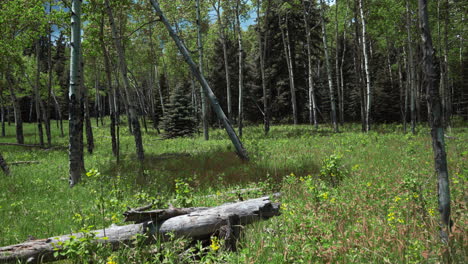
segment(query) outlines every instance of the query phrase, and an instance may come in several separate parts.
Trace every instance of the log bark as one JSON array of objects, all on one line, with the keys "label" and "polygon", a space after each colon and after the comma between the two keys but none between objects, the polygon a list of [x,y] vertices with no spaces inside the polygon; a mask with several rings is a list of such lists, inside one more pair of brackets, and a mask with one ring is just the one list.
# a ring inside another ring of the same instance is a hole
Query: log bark
[{"label": "log bark", "polygon": [[8,166],[1,153],[0,154],[0,167],[2,170],[6,175],[10,175],[10,171]]},{"label": "log bark", "polygon": [[[108,228],[92,231],[95,235],[95,242],[112,246],[114,250],[118,249],[120,245],[127,244],[132,241],[137,234],[142,234],[156,237],[162,239],[166,238],[168,234],[174,234],[178,237],[182,237],[194,239],[204,239],[216,234],[221,234],[223,229],[249,224],[256,221],[270,218],[279,214],[279,204],[271,202],[269,197],[263,197],[242,202],[227,204],[207,209],[201,208],[189,213],[189,208],[184,208],[188,214],[175,216],[165,220],[175,209],[161,210],[157,219],[141,223],[122,226],[112,226]],[[65,241],[82,237],[82,233],[70,234],[72,235],[55,236],[50,238],[28,241],[20,244],[3,247],[0,248],[0,263],[33,263],[48,262],[58,260],[52,255],[63,248],[58,244]]]}]

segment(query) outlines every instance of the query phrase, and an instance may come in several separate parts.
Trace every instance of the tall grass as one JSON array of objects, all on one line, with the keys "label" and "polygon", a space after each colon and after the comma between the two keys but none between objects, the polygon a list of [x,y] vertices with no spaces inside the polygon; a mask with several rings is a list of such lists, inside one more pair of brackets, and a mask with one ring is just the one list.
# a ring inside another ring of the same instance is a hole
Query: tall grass
[{"label": "tall grass", "polygon": [[[345,132],[334,134],[328,126],[316,130],[309,126],[274,126],[266,137],[260,126],[247,127],[242,140],[251,157],[251,162],[245,164],[235,156],[233,148],[222,130],[212,130],[209,142],[201,137],[161,140],[152,130],[144,135],[146,160],[142,166],[137,162],[132,138],[124,128],[121,137],[121,160],[118,164],[112,155],[108,126],[94,127],[96,149],[93,155],[85,154],[86,170],[98,170],[83,177],[83,182],[70,190],[68,186],[68,171],[67,138],[61,138],[54,129],[54,145],[66,148],[35,149],[13,146],[0,146],[6,162],[36,160],[39,164],[11,166],[12,176],[0,175],[0,246],[21,242],[32,236],[39,238],[69,233],[84,228],[95,228],[122,223],[121,213],[127,208],[153,202],[160,207],[188,205],[209,206],[237,200],[237,195],[225,194],[228,189],[260,187],[263,193],[282,191],[282,216],[244,228],[238,253],[209,249],[209,245],[198,245],[198,251],[193,250],[186,262],[275,263],[434,263],[448,261],[466,263],[467,245],[466,183],[468,174],[468,131],[466,127],[454,128],[447,140],[448,159],[451,184],[454,227],[449,245],[441,245],[438,233],[437,191],[429,129],[421,127],[417,135],[403,134],[399,125],[381,125],[368,134],[361,133],[359,126],[351,124],[341,129]],[[119,263],[134,263],[168,261],[181,262],[181,253],[187,254],[188,243],[178,240],[168,244],[161,244],[113,253],[113,259]],[[26,143],[38,143],[34,125],[28,123],[25,128]],[[0,142],[14,142],[14,126],[7,128],[7,137],[0,137]],[[98,263],[106,263],[111,252],[95,256]],[[245,194],[246,198],[262,194]],[[206,194],[219,194],[207,198]]]}]

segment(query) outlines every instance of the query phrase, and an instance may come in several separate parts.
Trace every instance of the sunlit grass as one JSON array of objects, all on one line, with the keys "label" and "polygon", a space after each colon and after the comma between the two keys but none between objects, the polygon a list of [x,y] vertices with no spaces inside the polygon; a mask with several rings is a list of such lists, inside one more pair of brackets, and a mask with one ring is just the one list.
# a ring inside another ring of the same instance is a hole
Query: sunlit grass
[{"label": "sunlit grass", "polygon": [[[245,128],[243,142],[251,157],[251,162],[245,164],[236,157],[224,131],[212,129],[209,141],[204,141],[202,137],[162,140],[152,131],[143,135],[146,159],[142,167],[135,159],[133,139],[125,128],[121,129],[121,160],[118,165],[112,155],[108,127],[94,127],[96,149],[93,155],[85,154],[86,170],[95,169],[100,172],[99,178],[83,176],[83,182],[70,190],[68,186],[68,157],[66,148],[42,149],[11,146],[1,146],[1,151],[7,162],[38,160],[39,164],[11,166],[12,176],[1,176],[0,187],[0,246],[21,242],[32,236],[39,238],[69,233],[87,226],[102,227],[113,223],[122,224],[121,214],[126,208],[154,202],[160,207],[167,207],[169,203],[176,205],[209,206],[237,200],[237,195],[224,194],[227,189],[260,187],[261,191],[246,194],[246,198],[281,190],[282,215],[267,221],[247,227],[240,242],[239,252],[232,253],[216,250],[203,258],[235,263],[425,263],[436,263],[450,254],[455,262],[462,263],[467,253],[466,179],[468,175],[468,128],[454,128],[447,139],[448,158],[451,181],[453,219],[455,223],[450,250],[440,244],[437,232],[438,219],[436,185],[430,136],[428,128],[420,128],[417,135],[402,134],[401,126],[381,125],[368,134],[362,134],[358,125],[346,125],[339,134],[333,134],[330,127],[322,127],[318,130],[306,125],[294,126],[273,126],[269,135],[264,136],[261,125]],[[345,176],[336,187],[332,187],[327,175],[323,175],[324,160],[334,154],[340,157],[338,168]],[[26,143],[38,144],[34,125],[28,123],[25,127]],[[54,125],[53,145],[67,147],[67,137],[61,138]],[[14,125],[7,127],[7,137],[0,137],[0,142],[15,142]],[[115,261],[138,253],[125,251],[115,255]],[[161,256],[171,260],[169,253]],[[102,255],[103,262],[110,257]],[[176,179],[182,183],[176,186]]]}]

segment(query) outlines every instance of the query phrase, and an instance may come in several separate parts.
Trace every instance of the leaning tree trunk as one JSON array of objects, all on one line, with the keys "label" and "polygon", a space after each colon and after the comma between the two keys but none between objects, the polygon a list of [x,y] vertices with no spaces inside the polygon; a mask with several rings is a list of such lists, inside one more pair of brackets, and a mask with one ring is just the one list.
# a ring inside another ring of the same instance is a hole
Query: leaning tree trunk
[{"label": "leaning tree trunk", "polygon": [[83,118],[81,101],[82,101],[81,81],[80,70],[81,48],[81,0],[72,0],[71,33],[71,48],[70,71],[69,100],[69,163],[70,185],[72,187],[80,181],[84,166],[83,161],[83,148],[82,144],[83,130]]},{"label": "leaning tree trunk", "polygon": [[221,108],[217,99],[205,78],[200,72],[191,57],[186,47],[180,40],[173,29],[160,8],[159,4],[157,0],[150,0],[151,3],[157,14],[167,29],[170,35],[173,39],[179,50],[190,67],[192,72],[204,89],[216,114],[220,120],[223,124],[234,146],[239,157],[244,160],[248,160],[249,159],[246,151],[231,125],[228,119]]},{"label": "leaning tree trunk", "polygon": [[[196,0],[197,8],[196,6],[197,22],[197,39],[199,58],[199,70],[202,75],[203,73],[203,49],[202,36],[201,27],[200,0]],[[202,86],[200,86],[201,107],[202,113],[202,119],[204,138],[205,140],[209,140],[209,133],[208,114],[207,116],[208,108],[206,102],[206,94],[204,91]]]},{"label": "leaning tree trunk", "polygon": [[428,18],[427,4],[427,0],[419,0],[419,14],[422,42],[424,78],[429,94],[429,106],[431,110],[430,120],[431,122],[431,131],[434,155],[435,167],[438,177],[438,194],[439,210],[441,218],[441,237],[443,242],[447,243],[449,238],[448,234],[451,230],[452,223],[450,217],[450,197],[449,180],[444,138],[444,132],[442,112],[442,106],[438,88],[435,84],[437,77],[433,60],[433,56],[434,52]]},{"label": "leaning tree trunk", "polygon": [[238,112],[238,125],[239,137],[242,137],[243,121],[243,88],[244,84],[243,77],[244,79],[243,72],[243,68],[244,64],[243,59],[242,33],[242,29],[240,23],[240,0],[237,0],[236,11],[236,15],[238,39],[238,43],[239,73],[239,85]]},{"label": "leaning tree trunk", "polygon": [[144,150],[142,140],[140,125],[138,118],[137,113],[134,96],[130,94],[130,83],[128,78],[127,71],[128,71],[123,47],[115,25],[111,6],[110,5],[109,0],[105,0],[106,7],[112,32],[119,61],[119,66],[122,76],[124,84],[124,88],[128,109],[129,117],[129,121],[131,124],[132,130],[135,140],[137,157],[139,161],[144,161]]},{"label": "leaning tree trunk", "polygon": [[331,108],[332,122],[334,129],[335,132],[339,132],[336,111],[336,102],[334,94],[333,86],[332,75],[329,56],[328,52],[328,48],[326,30],[326,26],[324,16],[324,7],[323,0],[321,0],[320,16],[322,28],[322,36],[324,48],[325,58],[325,62],[327,73],[328,83],[330,96]]},{"label": "leaning tree trunk", "polygon": [[0,167],[2,170],[6,175],[10,175],[10,171],[8,166],[1,153],[0,154]]}]

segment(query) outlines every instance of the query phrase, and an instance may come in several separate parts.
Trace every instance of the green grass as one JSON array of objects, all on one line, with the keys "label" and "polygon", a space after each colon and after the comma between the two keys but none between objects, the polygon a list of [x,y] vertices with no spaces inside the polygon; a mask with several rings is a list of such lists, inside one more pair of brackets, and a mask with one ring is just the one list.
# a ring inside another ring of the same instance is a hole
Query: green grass
[{"label": "green grass", "polygon": [[[449,258],[455,263],[466,263],[467,249],[467,219],[466,207],[468,167],[468,130],[466,126],[452,129],[446,141],[452,194],[452,216],[455,224],[449,247],[442,245],[438,236],[438,222],[436,181],[429,130],[421,126],[417,135],[403,134],[399,125],[381,125],[368,134],[361,133],[358,125],[346,125],[339,134],[330,133],[331,129],[325,126],[316,131],[309,126],[273,126],[269,135],[265,137],[259,125],[245,128],[243,142],[251,157],[251,163],[242,162],[233,153],[233,149],[223,130],[211,130],[209,141],[204,141],[202,137],[162,140],[152,131],[143,134],[146,159],[142,169],[136,160],[133,139],[124,128],[121,132],[121,160],[118,165],[112,156],[108,127],[94,127],[96,149],[92,155],[85,154],[86,170],[97,169],[101,175],[84,176],[82,184],[70,189],[68,185],[68,157],[66,149],[33,149],[14,146],[1,146],[1,152],[7,161],[39,160],[39,164],[11,166],[12,176],[8,177],[0,174],[0,246],[23,242],[29,235],[40,238],[69,233],[86,227],[99,228],[113,223],[122,224],[121,214],[127,207],[140,206],[152,201],[164,209],[170,203],[174,205],[210,206],[236,200],[236,195],[220,195],[209,198],[201,197],[208,194],[224,193],[228,190],[249,187],[260,187],[263,193],[281,191],[282,215],[245,228],[236,253],[206,248],[198,252],[197,262],[258,263],[430,263],[447,262]],[[180,254],[186,250],[187,241],[177,240],[172,242],[123,250],[112,255],[117,263],[137,263],[180,262]],[[34,125],[28,123],[25,127],[26,143],[38,143]],[[67,138],[61,138],[54,126],[53,145],[67,147]],[[7,127],[7,137],[0,137],[0,142],[15,142],[14,125]],[[99,250],[96,263],[105,263],[111,252]],[[246,195],[250,197],[260,196],[260,192]]]}]

